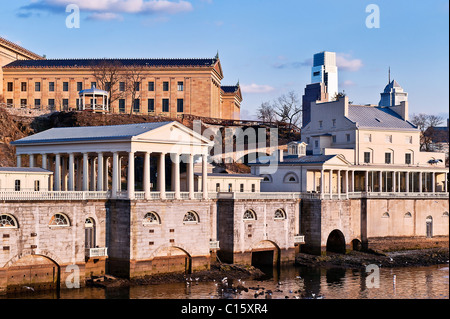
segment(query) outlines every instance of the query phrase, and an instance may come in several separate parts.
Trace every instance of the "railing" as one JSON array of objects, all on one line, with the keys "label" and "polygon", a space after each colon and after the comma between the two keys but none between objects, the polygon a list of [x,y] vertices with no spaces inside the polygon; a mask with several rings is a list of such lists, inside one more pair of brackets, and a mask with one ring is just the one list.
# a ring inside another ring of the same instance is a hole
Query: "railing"
[{"label": "railing", "polygon": [[212,239],[209,243],[209,246],[210,250],[220,249],[219,241],[212,241]]},{"label": "railing", "polygon": [[108,256],[107,252],[108,248],[106,247],[103,247],[99,248],[87,248],[85,249],[85,253],[86,257],[90,258],[97,257],[106,257]]},{"label": "railing", "polygon": [[91,191],[35,191],[0,191],[0,200],[86,200],[107,199],[111,198],[111,193],[108,191],[101,192]]}]

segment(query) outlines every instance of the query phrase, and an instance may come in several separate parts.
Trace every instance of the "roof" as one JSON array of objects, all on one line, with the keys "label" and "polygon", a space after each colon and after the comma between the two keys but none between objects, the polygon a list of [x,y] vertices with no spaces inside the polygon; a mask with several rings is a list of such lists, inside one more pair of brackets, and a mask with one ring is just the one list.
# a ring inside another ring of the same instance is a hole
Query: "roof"
[{"label": "roof", "polygon": [[105,63],[113,63],[121,65],[125,67],[133,66],[152,67],[210,67],[215,65],[218,59],[214,58],[199,58],[191,59],[185,58],[171,59],[163,58],[123,59],[56,59],[34,60],[18,60],[10,63],[3,67],[4,69],[21,68],[89,68],[101,65]]},{"label": "roof", "polygon": [[[261,177],[251,174],[236,174],[218,173],[208,173],[207,177],[216,177],[231,178],[235,177],[246,178],[253,178],[260,179]],[[194,175],[198,176],[202,176],[202,173],[194,173]]]},{"label": "roof", "polygon": [[392,88],[401,88],[401,86],[394,80],[391,81],[391,82],[387,84],[384,90],[384,93],[388,93],[391,92]]},{"label": "roof", "polygon": [[26,49],[21,46],[16,44],[1,37],[0,38],[0,44],[6,46],[10,49],[15,50],[15,51],[20,53],[20,54],[28,56],[29,58],[36,59],[43,59],[45,58],[41,56]]},{"label": "roof", "polygon": [[99,95],[108,95],[109,93],[107,91],[101,90],[94,86],[89,89],[87,89],[79,91],[79,95],[87,94],[88,95],[92,94]]},{"label": "roof", "polygon": [[235,93],[239,88],[239,86],[221,86],[221,88],[224,92],[225,93]]},{"label": "roof", "polygon": [[388,107],[374,107],[368,106],[348,105],[348,118],[353,122],[357,123],[358,127],[377,128],[387,128],[400,129],[415,130],[418,128],[408,121],[403,120],[398,114]]},{"label": "roof", "polygon": [[8,172],[9,173],[39,173],[52,174],[52,172],[48,170],[41,168],[20,167],[0,167],[0,173]]},{"label": "roof", "polygon": [[152,123],[128,124],[124,125],[102,126],[80,127],[72,127],[54,128],[11,142],[11,144],[16,145],[39,143],[49,143],[60,142],[77,141],[100,140],[130,139],[134,136],[139,135],[144,133],[174,122],[156,122]]}]

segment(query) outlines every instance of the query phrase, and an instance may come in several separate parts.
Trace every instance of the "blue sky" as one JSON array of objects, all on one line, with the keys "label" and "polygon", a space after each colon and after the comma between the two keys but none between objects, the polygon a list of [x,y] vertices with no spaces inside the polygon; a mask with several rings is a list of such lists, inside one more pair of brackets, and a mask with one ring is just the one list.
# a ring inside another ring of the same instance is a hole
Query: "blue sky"
[{"label": "blue sky", "polygon": [[[49,58],[99,58],[103,57],[190,58],[214,57],[219,52],[224,74],[223,85],[233,85],[239,81],[243,90],[242,119],[251,119],[262,102],[270,101],[287,92],[294,91],[301,97],[305,87],[310,81],[310,65],[313,54],[324,50],[337,52],[339,71],[339,91],[344,90],[355,104],[377,104],[388,79],[388,67],[391,66],[391,77],[399,83],[409,95],[410,114],[423,112],[449,117],[449,1],[439,0],[426,1],[334,0],[301,1],[297,0],[120,0],[2,0],[0,7],[0,35],[38,54],[44,54]],[[67,28],[65,7],[69,3],[78,4],[81,13],[80,28]],[[366,28],[366,7],[370,4],[377,4],[380,14],[380,28]]]}]

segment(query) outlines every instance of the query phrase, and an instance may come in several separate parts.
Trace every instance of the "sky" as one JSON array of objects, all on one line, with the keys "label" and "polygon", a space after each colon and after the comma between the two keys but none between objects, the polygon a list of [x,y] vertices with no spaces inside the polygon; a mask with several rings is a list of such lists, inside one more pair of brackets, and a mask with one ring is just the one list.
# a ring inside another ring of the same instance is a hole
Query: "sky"
[{"label": "sky", "polygon": [[[339,75],[339,91],[344,91],[354,104],[378,104],[382,92],[388,81],[388,69],[391,68],[391,79],[395,79],[408,94],[410,115],[419,113],[436,114],[448,119],[449,107],[449,4],[447,0],[416,1],[392,0],[314,0],[98,0],[0,0],[0,36],[48,58],[213,58],[218,51],[224,74],[222,85],[235,85],[239,80],[244,99],[241,105],[241,119],[255,119],[257,108],[264,102],[269,102],[293,90],[301,100],[306,85],[310,83],[313,54],[323,51],[336,52]],[[79,28],[69,28],[66,21],[73,22],[73,10],[65,10],[70,3],[76,5],[80,13]]]}]

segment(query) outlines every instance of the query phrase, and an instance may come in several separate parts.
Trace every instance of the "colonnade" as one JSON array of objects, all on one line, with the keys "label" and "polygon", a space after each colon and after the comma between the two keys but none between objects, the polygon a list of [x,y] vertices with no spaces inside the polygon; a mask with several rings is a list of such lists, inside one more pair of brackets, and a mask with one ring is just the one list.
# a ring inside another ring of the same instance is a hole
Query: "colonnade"
[{"label": "colonnade", "polygon": [[[429,170],[425,171],[398,171],[376,170],[354,170],[328,169],[322,168],[320,171],[320,193],[324,196],[327,192],[331,197],[334,194],[341,195],[341,193],[347,194],[354,192],[387,192],[391,193],[410,192],[415,192],[419,193],[426,192],[448,192],[448,177],[446,172]],[[437,174],[445,174],[441,185],[437,185]],[[327,171],[329,181],[326,181],[325,175]],[[333,176],[337,177],[336,183],[333,183]],[[324,188],[328,185],[328,189]]]},{"label": "colonnade", "polygon": [[[145,199],[151,199],[155,189],[151,184],[151,160],[153,153],[157,158],[157,191],[160,199],[167,199],[166,180],[166,154],[170,157],[172,164],[172,190],[174,199],[181,199],[180,184],[180,163],[183,156],[187,165],[188,187],[188,194],[182,198],[196,199],[194,191],[194,158],[196,154],[188,154],[156,152],[131,152],[113,151],[111,152],[100,152],[41,154],[29,154],[29,167],[35,167],[36,156],[41,156],[42,168],[53,171],[52,186],[54,191],[82,191],[111,192],[111,198],[125,197],[129,199],[135,199],[136,194],[135,183],[135,160],[138,156],[143,158],[143,190]],[[127,188],[126,193],[122,191],[122,163],[124,158],[128,158],[127,171]],[[207,177],[207,154],[201,154],[202,160],[202,175]],[[206,199],[208,196],[207,189],[208,178],[202,178],[202,198]],[[17,155],[17,167],[22,167],[22,155]],[[111,174],[111,183],[109,178]]]}]

